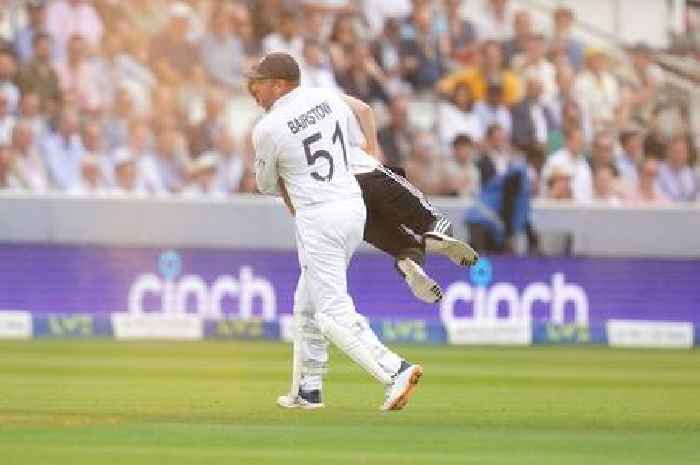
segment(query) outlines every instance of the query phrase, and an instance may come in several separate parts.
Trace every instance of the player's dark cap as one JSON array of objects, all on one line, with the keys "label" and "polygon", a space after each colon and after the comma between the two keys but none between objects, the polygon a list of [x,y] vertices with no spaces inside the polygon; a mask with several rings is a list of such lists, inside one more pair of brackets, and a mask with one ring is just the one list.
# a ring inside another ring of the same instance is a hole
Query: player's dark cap
[{"label": "player's dark cap", "polygon": [[250,72],[246,73],[246,77],[250,80],[271,79],[279,79],[294,82],[298,82],[300,78],[300,68],[296,61],[290,54],[283,52],[272,52],[263,57],[259,63],[253,66]]}]

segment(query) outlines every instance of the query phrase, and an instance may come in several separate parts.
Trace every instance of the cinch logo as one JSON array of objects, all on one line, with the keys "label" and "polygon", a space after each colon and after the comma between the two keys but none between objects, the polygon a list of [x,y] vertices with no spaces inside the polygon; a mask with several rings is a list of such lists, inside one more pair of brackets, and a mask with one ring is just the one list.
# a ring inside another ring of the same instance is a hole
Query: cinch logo
[{"label": "cinch logo", "polygon": [[[520,293],[516,286],[510,283],[498,282],[488,287],[493,278],[493,266],[487,258],[481,258],[470,271],[470,279],[473,286],[465,282],[457,282],[450,285],[447,289],[441,303],[441,319],[445,322],[464,320],[493,321],[531,321],[533,308],[536,304],[549,310],[549,316],[547,320],[557,324],[572,323],[587,325],[589,312],[588,298],[584,289],[577,285],[566,283],[564,273],[554,273],[551,277],[551,282],[534,282],[528,285]],[[455,316],[455,305],[460,302],[471,303],[472,316]],[[566,308],[574,310],[572,312],[564,312]],[[507,314],[503,315],[503,310],[507,310]]]},{"label": "cinch logo", "polygon": [[[275,320],[277,312],[276,305],[276,296],[274,288],[268,280],[254,276],[252,268],[245,266],[240,268],[238,277],[227,275],[218,276],[210,286],[199,275],[187,274],[177,279],[182,271],[182,260],[177,252],[170,250],[159,255],[157,267],[160,275],[150,273],[139,275],[129,290],[128,305],[130,313],[139,314],[146,313],[144,300],[160,299],[160,308],[156,310],[164,313],[181,314],[187,313],[198,314],[204,317],[217,319],[224,316],[223,306],[225,301],[237,301],[238,318],[249,319],[253,317],[254,301],[258,298],[260,311],[259,317],[266,321]],[[230,310],[226,316],[232,316]]]}]

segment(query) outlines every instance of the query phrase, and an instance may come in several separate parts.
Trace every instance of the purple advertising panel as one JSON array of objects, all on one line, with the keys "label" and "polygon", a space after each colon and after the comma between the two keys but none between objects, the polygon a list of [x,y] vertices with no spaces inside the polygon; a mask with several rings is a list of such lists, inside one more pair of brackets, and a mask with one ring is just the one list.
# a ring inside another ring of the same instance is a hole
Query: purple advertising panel
[{"label": "purple advertising panel", "polygon": [[[441,257],[429,257],[426,269],[442,286],[446,296],[440,304],[428,305],[415,300],[386,255],[359,252],[353,260],[349,273],[349,287],[359,312],[374,320],[400,319],[450,322],[459,321],[513,321],[583,326],[603,325],[610,320],[635,320],[700,323],[700,261],[679,260],[534,258],[487,257],[470,269],[460,268]],[[136,248],[19,245],[0,245],[0,311],[27,311],[34,315],[73,314],[107,315],[117,311],[135,314],[192,314],[208,319],[237,318],[277,321],[280,315],[291,313],[294,290],[299,272],[296,252],[193,249],[168,250]]]}]

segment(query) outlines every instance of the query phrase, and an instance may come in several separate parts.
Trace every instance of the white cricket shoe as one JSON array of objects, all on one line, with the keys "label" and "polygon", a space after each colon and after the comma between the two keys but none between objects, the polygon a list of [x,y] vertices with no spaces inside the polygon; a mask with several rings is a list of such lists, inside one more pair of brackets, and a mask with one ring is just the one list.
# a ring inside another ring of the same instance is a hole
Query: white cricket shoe
[{"label": "white cricket shoe", "polygon": [[412,365],[402,361],[402,369],[406,364],[406,367],[396,375],[393,384],[387,387],[385,402],[379,409],[384,411],[395,410],[402,410],[407,404],[414,392],[420,379],[423,374],[423,368],[419,365]]},{"label": "white cricket shoe", "polygon": [[321,400],[320,391],[311,391],[310,393],[304,392],[300,390],[298,394],[289,393],[289,394],[279,396],[276,401],[277,405],[281,407],[290,409],[295,408],[300,408],[306,410],[311,410],[321,408],[325,406]]},{"label": "white cricket shoe", "polygon": [[430,231],[424,234],[424,238],[426,251],[438,253],[445,255],[456,264],[462,266],[472,266],[478,261],[479,257],[478,253],[467,243],[456,239],[442,233]]},{"label": "white cricket shoe", "polygon": [[398,262],[398,267],[403,273],[407,284],[416,298],[427,303],[435,303],[441,300],[443,296],[442,290],[438,283],[428,276],[423,269],[423,268],[410,258],[404,258]]}]

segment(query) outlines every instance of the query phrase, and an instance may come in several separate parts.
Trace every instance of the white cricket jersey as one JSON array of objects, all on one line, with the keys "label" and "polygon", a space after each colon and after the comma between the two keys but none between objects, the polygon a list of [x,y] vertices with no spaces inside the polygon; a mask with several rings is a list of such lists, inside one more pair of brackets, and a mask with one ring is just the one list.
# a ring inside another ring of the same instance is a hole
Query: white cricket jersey
[{"label": "white cricket jersey", "polygon": [[361,192],[350,168],[349,158],[350,154],[349,125],[354,118],[353,112],[336,91],[320,88],[297,88],[276,101],[268,112],[258,122],[253,131],[253,143],[256,155],[256,182],[260,191],[266,193],[276,193],[278,177],[283,179],[293,205],[298,209],[335,200],[361,196]]}]

